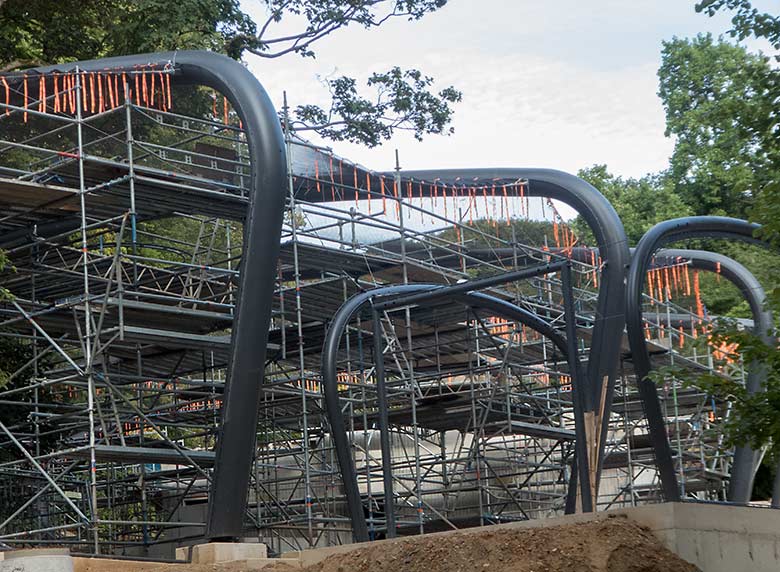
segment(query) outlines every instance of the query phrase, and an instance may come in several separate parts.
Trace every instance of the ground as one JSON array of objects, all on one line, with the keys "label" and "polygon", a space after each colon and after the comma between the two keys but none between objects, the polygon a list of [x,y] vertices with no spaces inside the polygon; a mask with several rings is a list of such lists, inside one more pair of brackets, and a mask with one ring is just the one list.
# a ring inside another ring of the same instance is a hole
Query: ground
[{"label": "ground", "polygon": [[[322,561],[304,568],[294,566],[298,562],[282,559],[262,568],[262,572],[698,572],[697,567],[683,560],[667,549],[647,530],[621,515],[601,520],[546,527],[524,528],[493,527],[433,535],[409,537],[401,540],[372,543],[348,552],[334,554]],[[221,564],[168,564],[145,562],[123,563],[122,568],[130,572],[256,572],[259,566],[241,561]],[[74,572],[107,572],[105,562],[98,559],[78,559]]]},{"label": "ground", "polygon": [[541,528],[484,530],[476,533],[468,532],[410,538],[403,541],[370,545],[351,552],[332,556],[322,562],[306,568],[306,572],[470,572],[474,571],[511,572],[696,572],[698,568],[684,561],[661,545],[651,533],[625,518],[617,517],[600,521]]}]

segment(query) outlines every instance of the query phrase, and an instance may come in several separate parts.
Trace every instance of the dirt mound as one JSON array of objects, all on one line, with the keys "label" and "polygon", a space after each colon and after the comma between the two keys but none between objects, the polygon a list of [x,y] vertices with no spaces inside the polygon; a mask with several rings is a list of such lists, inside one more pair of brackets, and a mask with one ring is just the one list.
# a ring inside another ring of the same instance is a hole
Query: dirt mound
[{"label": "dirt mound", "polygon": [[347,553],[334,555],[317,564],[304,568],[305,572],[570,572],[694,572],[700,569],[681,559],[661,545],[650,533],[625,518],[611,518],[601,521],[540,528],[501,529],[409,538],[402,541],[373,544]]}]

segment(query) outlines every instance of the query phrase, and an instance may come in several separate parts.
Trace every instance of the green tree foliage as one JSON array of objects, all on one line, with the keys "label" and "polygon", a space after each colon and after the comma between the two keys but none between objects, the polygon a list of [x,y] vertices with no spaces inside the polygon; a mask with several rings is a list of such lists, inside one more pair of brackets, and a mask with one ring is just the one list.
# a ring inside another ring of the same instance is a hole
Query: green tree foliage
[{"label": "green tree foliage", "polygon": [[[763,81],[766,85],[770,101],[776,105],[763,106],[764,114],[760,120],[763,124],[762,135],[759,145],[770,161],[771,170],[764,175],[765,183],[756,199],[754,208],[750,215],[752,219],[763,224],[765,238],[780,246],[780,140],[778,134],[779,117],[776,102],[780,100],[780,74],[776,68],[765,70]],[[702,0],[696,6],[697,10],[712,16],[721,11],[730,11],[732,15],[732,28],[727,32],[733,37],[742,40],[750,37],[768,40],[774,49],[780,49],[780,15],[758,11],[749,0]],[[780,293],[776,290],[773,294],[776,303],[780,305]],[[780,59],[776,54],[775,60]]]},{"label": "green tree foliage", "polygon": [[396,66],[386,73],[375,73],[368,79],[368,85],[377,88],[376,100],[371,101],[359,95],[354,78],[342,77],[327,81],[332,97],[332,103],[328,112],[316,105],[299,106],[295,110],[297,121],[291,124],[296,131],[313,130],[332,140],[359,142],[370,147],[375,147],[391,137],[396,129],[412,131],[416,140],[421,140],[424,134],[451,134],[453,130],[449,125],[452,115],[452,108],[447,104],[461,101],[461,93],[450,86],[434,94],[428,90],[433,85],[433,78],[424,76],[417,70],[403,70]]},{"label": "green tree foliage", "polygon": [[[403,18],[414,21],[444,6],[447,0],[265,0],[266,20],[259,25],[241,10],[239,0],[126,0],[52,1],[0,0],[0,72],[38,65],[148,52],[182,49],[204,49],[220,52],[238,60],[247,51],[264,58],[275,59],[286,55],[315,56],[314,46],[330,34],[353,25],[375,28],[392,19]],[[449,134],[453,111],[451,105],[460,101],[461,93],[450,86],[436,91],[432,79],[415,69],[405,70],[395,67],[387,71],[374,73],[367,78],[366,93],[359,93],[357,79],[344,77],[326,81],[333,102],[326,109],[313,105],[303,105],[294,110],[298,121],[293,127],[308,131],[319,131],[324,137],[375,146],[388,139],[398,130],[409,130],[419,139],[426,134]],[[299,25],[297,31],[289,32],[289,24]]]},{"label": "green tree foliage", "polygon": [[[623,178],[610,173],[606,165],[595,165],[578,171],[578,176],[593,185],[607,198],[616,210],[622,221],[631,245],[635,245],[645,232],[655,224],[668,219],[692,214],[692,210],[675,192],[669,178],[664,175],[647,175],[641,178]],[[584,237],[591,233],[584,222],[579,218],[576,223],[578,234]],[[587,241],[592,244],[592,240]]]},{"label": "green tree foliage", "polygon": [[[7,0],[0,4],[0,66],[6,69],[138,53],[179,49],[207,49],[228,53],[231,41],[237,35],[254,33],[255,25],[248,16],[241,11],[237,0],[180,0],[174,3],[163,0],[95,0],[81,1],[71,0],[43,1]],[[238,57],[241,53],[233,52],[231,56]]]},{"label": "green tree foliage", "polygon": [[[768,448],[771,458],[780,461],[780,353],[775,346],[766,344],[757,336],[750,332],[742,330],[730,321],[723,321],[713,330],[709,342],[724,350],[717,363],[718,373],[700,373],[693,382],[695,386],[724,399],[732,405],[731,415],[725,420],[724,433],[729,445],[749,445],[755,449]],[[741,362],[748,369],[760,369],[767,373],[763,391],[750,395],[741,381],[741,376],[737,370],[730,376],[721,375],[738,367]]]},{"label": "green tree foliage", "polygon": [[662,63],[658,73],[660,82],[659,93],[666,113],[667,133],[676,139],[668,174],[676,193],[697,215],[714,214],[745,217],[758,194],[776,174],[764,142],[770,125],[769,119],[773,103],[768,59],[762,55],[749,53],[742,47],[715,40],[709,35],[700,35],[693,39],[674,39],[663,44]]},{"label": "green tree foliage", "polygon": [[750,0],[702,0],[696,4],[696,10],[712,17],[719,11],[724,9],[733,11],[732,23],[734,27],[728,32],[732,37],[742,40],[752,36],[767,39],[775,49],[780,49],[780,16],[760,11],[752,6]]},{"label": "green tree foliage", "polygon": [[[237,49],[246,49],[258,56],[266,58],[276,58],[293,52],[305,57],[315,57],[314,44],[320,39],[340,29],[356,24],[365,28],[375,28],[392,19],[403,18],[410,20],[416,20],[444,6],[448,0],[266,0],[268,11],[266,20],[255,34],[238,35],[233,39]],[[275,28],[292,16],[300,23],[298,31],[291,34],[285,31],[275,34]]]},{"label": "green tree foliage", "polygon": [[[724,214],[749,218],[764,225],[763,237],[780,247],[780,201],[776,103],[780,94],[778,74],[764,55],[750,53],[742,47],[714,40],[709,36],[699,36],[692,40],[674,40],[664,44],[660,92],[667,114],[667,131],[678,138],[670,168],[670,176],[682,198],[699,214]],[[728,445],[749,445],[756,449],[767,448],[772,467],[780,460],[780,352],[774,332],[752,332],[740,328],[733,322],[723,319],[715,328],[709,340],[699,340],[729,350],[718,365],[720,372],[730,372],[741,362],[745,368],[764,371],[763,391],[750,395],[742,384],[738,370],[731,377],[706,372],[695,376],[673,372],[691,384],[731,404],[731,412],[723,429]],[[731,36],[741,40],[750,37],[765,38],[776,48],[780,47],[780,17],[756,10],[748,0],[702,0],[695,7],[711,16],[722,10],[733,11]],[[747,265],[766,284],[777,285],[777,256],[738,244],[722,248],[724,253]],[[746,302],[733,303],[713,284],[706,286],[703,282],[702,293],[716,313],[729,316],[746,315]],[[777,318],[780,314],[780,288],[773,286],[768,303]],[[764,486],[763,496],[755,489],[756,498],[766,498],[769,487]],[[770,335],[771,343],[766,343],[766,334]]]}]

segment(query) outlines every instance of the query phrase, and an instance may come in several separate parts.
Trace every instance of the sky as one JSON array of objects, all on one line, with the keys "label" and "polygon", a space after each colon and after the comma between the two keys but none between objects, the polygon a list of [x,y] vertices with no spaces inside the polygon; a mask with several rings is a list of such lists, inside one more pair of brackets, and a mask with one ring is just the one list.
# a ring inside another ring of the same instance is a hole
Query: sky
[{"label": "sky", "polygon": [[[326,104],[329,98],[321,78],[348,75],[363,81],[373,72],[397,66],[417,69],[435,78],[439,88],[452,85],[463,92],[463,102],[456,104],[453,136],[428,135],[421,144],[404,132],[374,150],[347,143],[330,143],[336,153],[373,169],[388,170],[394,166],[394,149],[398,149],[402,168],[487,167],[547,167],[572,172],[596,164],[605,164],[617,175],[637,177],[664,169],[675,143],[664,135],[664,112],[656,93],[661,41],[710,31],[717,36],[731,27],[728,15],[711,18],[694,11],[694,0],[449,0],[445,7],[413,23],[399,18],[371,31],[356,27],[338,31],[316,44],[316,60],[291,54],[272,61],[248,54],[244,59],[280,108],[285,90],[291,106],[309,103]],[[260,0],[244,0],[242,7],[258,21],[264,21],[265,7]],[[295,29],[287,22],[279,30],[282,34]]]}]

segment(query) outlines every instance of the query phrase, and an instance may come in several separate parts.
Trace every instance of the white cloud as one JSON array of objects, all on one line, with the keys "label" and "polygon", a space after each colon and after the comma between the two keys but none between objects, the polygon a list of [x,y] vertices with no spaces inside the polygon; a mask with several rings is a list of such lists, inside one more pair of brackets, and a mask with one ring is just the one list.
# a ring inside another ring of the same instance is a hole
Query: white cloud
[{"label": "white cloud", "polygon": [[664,136],[664,116],[656,92],[661,40],[675,35],[689,35],[710,27],[722,32],[729,26],[726,18],[713,20],[693,12],[693,2],[674,0],[623,0],[534,2],[514,0],[451,0],[444,9],[417,22],[394,21],[380,30],[347,29],[323,41],[316,60],[288,56],[277,61],[248,57],[249,64],[279,106],[285,89],[291,104],[326,103],[326,92],[316,79],[317,75],[353,75],[359,78],[394,65],[418,68],[435,77],[440,87],[452,84],[464,92],[464,101],[456,107],[453,137],[428,137],[421,144],[405,133],[380,148],[371,150],[354,145],[337,144],[336,152],[378,170],[393,167],[395,147],[399,149],[403,168],[514,166],[530,166],[556,168],[572,172],[595,163],[605,163],[619,175],[638,176],[665,168],[674,143]]}]

